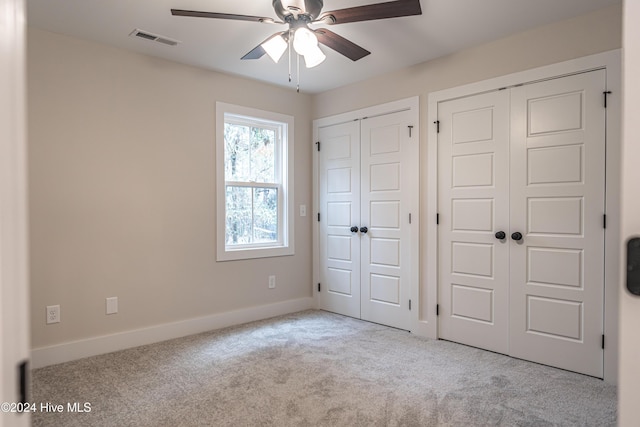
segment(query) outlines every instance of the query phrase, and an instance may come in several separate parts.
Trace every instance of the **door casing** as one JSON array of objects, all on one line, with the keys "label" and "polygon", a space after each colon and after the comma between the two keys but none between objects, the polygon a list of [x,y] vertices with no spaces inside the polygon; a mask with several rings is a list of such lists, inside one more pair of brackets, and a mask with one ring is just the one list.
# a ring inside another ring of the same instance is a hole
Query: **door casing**
[{"label": "door casing", "polygon": [[[29,381],[23,382],[21,372],[28,374],[28,364],[23,365],[29,358],[28,252],[28,235],[26,152],[26,78],[25,69],[26,47],[26,2],[19,0],[0,0],[1,19],[0,32],[3,47],[0,51],[0,134],[0,170],[2,174],[0,181],[0,379],[0,402],[18,403],[23,396],[21,392],[28,391]],[[0,414],[0,426],[10,426],[21,427],[31,425],[30,413],[9,412]],[[19,371],[19,366],[26,367]]]},{"label": "door casing", "polygon": [[607,91],[612,92],[608,96],[606,113],[607,119],[606,132],[607,148],[606,171],[606,201],[607,227],[605,239],[605,290],[604,325],[605,337],[604,360],[604,380],[610,383],[617,383],[618,353],[618,293],[619,273],[618,268],[620,233],[620,178],[618,172],[620,168],[621,106],[621,50],[607,52],[491,79],[432,93],[428,96],[428,112],[427,123],[432,125],[427,127],[427,160],[426,216],[428,220],[423,228],[423,235],[427,236],[423,244],[426,251],[427,267],[421,271],[420,296],[421,313],[413,332],[432,338],[438,338],[438,319],[436,314],[438,301],[438,226],[435,219],[438,213],[438,160],[437,139],[438,103],[440,102],[531,82],[541,81],[598,69],[606,69]]},{"label": "door casing", "polygon": [[[604,277],[604,229],[602,220],[605,198],[605,112],[603,97],[606,72],[601,69],[447,101],[439,104],[439,210],[440,216],[439,237],[439,337],[517,357],[599,377],[603,376],[603,352],[600,347],[603,330]],[[510,236],[512,232],[522,232],[523,237],[517,244]],[[501,229],[508,235],[498,241],[493,234]]]}]

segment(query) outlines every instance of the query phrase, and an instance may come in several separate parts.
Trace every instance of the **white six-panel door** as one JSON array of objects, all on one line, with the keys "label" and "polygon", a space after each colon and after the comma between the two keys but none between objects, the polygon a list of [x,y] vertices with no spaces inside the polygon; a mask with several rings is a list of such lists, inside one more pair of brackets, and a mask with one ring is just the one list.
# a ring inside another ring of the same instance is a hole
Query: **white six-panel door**
[{"label": "white six-panel door", "polygon": [[511,229],[524,235],[521,241],[511,241],[510,353],[515,356],[599,377],[603,377],[603,353],[601,339],[603,332],[604,260],[605,158],[605,119],[603,101],[606,79],[604,69],[519,87],[512,89],[511,164]]},{"label": "white six-panel door", "polygon": [[361,147],[362,185],[361,189],[362,225],[367,227],[367,233],[361,233],[362,287],[361,319],[410,330],[410,313],[409,306],[411,269],[411,237],[412,229],[409,219],[411,194],[417,185],[417,177],[412,165],[417,153],[417,141],[410,139],[410,126],[411,113],[405,111],[366,119],[361,122]]},{"label": "white six-panel door", "polygon": [[[599,377],[603,376],[603,353],[602,349],[604,280],[605,126],[603,99],[605,71],[585,73],[444,102],[437,107],[441,130],[438,140],[439,211],[441,219],[439,229],[439,267],[440,337]],[[495,236],[502,231],[504,240]]]},{"label": "white six-panel door", "polygon": [[412,198],[417,192],[417,177],[418,142],[416,137],[411,138],[411,111],[403,111],[320,128],[318,134],[320,143],[319,164],[319,191],[320,225],[319,229],[320,277],[319,307],[326,310],[403,329],[410,330],[410,299],[412,270],[411,241],[417,234],[417,229],[410,221]]},{"label": "white six-panel door", "polygon": [[319,293],[319,307],[341,314],[359,318],[361,297],[360,288],[360,237],[358,232],[352,232],[351,227],[359,227],[360,221],[360,124],[356,122],[349,122],[319,129],[320,150],[319,159],[320,252],[321,287],[324,283],[324,290]]},{"label": "white six-panel door", "polygon": [[508,233],[509,219],[508,195],[509,95],[508,91],[498,91],[447,102],[440,106],[438,112],[441,119],[438,149],[439,161],[439,183],[440,329],[439,337],[503,353],[508,353],[508,267],[509,257],[508,240],[495,238],[495,233],[500,230]]}]

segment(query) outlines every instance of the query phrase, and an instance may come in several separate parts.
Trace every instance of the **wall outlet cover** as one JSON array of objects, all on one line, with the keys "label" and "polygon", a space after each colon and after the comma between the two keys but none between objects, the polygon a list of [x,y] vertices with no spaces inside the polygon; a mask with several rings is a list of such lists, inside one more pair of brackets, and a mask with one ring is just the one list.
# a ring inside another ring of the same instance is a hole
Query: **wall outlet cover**
[{"label": "wall outlet cover", "polygon": [[61,322],[60,317],[60,305],[53,305],[51,306],[47,306],[46,309],[46,324],[52,324]]}]

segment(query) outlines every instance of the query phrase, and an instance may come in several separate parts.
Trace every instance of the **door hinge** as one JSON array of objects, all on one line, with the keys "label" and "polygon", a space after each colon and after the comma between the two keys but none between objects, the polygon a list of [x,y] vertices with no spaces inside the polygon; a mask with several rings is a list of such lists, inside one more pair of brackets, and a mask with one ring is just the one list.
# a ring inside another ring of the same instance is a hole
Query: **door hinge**
[{"label": "door hinge", "polygon": [[18,383],[19,397],[19,403],[27,404],[28,400],[28,391],[27,386],[28,382],[27,380],[28,366],[28,362],[29,361],[25,360],[18,365],[18,377],[19,385]]},{"label": "door hinge", "polygon": [[412,216],[410,212],[409,214],[409,224],[413,223],[412,222]]},{"label": "door hinge", "polygon": [[605,91],[603,92],[604,98],[604,108],[607,108],[607,103],[608,95],[612,93],[611,91]]},{"label": "door hinge", "polygon": [[409,300],[409,310],[411,310],[412,305],[411,304],[411,300]]},{"label": "door hinge", "polygon": [[439,316],[439,304],[437,304],[436,307],[436,316]]},{"label": "door hinge", "polygon": [[321,144],[319,140],[317,143],[316,141],[317,148],[318,153],[320,150],[320,144]]},{"label": "door hinge", "polygon": [[439,225],[439,213],[437,213],[436,216],[436,224]]},{"label": "door hinge", "polygon": [[605,228],[606,230],[607,222],[606,214],[603,214],[603,228]]},{"label": "door hinge", "polygon": [[605,347],[605,336],[603,333],[601,343],[601,348],[604,349]]},{"label": "door hinge", "polygon": [[322,291],[321,290],[321,283],[319,283],[317,284],[318,292]]},{"label": "door hinge", "polygon": [[410,125],[408,126],[409,132],[409,136],[411,139],[412,135],[412,130],[414,126]]},{"label": "door hinge", "polygon": [[440,133],[440,121],[438,120],[433,123],[436,124],[436,129],[437,133]]},{"label": "door hinge", "polygon": [[317,217],[317,221],[320,222],[320,214],[318,211]]}]

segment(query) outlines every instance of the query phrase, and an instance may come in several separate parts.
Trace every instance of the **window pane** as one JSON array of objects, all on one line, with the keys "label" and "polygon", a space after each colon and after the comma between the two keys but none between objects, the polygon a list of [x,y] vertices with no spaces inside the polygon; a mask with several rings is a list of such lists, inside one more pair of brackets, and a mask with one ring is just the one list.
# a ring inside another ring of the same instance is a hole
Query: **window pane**
[{"label": "window pane", "polygon": [[289,255],[293,254],[292,207],[288,195],[292,188],[290,165],[293,146],[293,117],[264,111],[216,102],[216,168],[223,179],[216,181],[217,217],[217,260],[221,261]]},{"label": "window pane", "polygon": [[274,188],[259,188],[227,186],[226,197],[226,246],[274,242],[278,242],[278,190]]},{"label": "window pane", "polygon": [[251,129],[251,169],[252,167],[251,179],[256,182],[268,182],[272,183],[276,182],[275,169],[275,142],[276,135],[274,130],[270,129],[263,129],[255,127]]},{"label": "window pane", "polygon": [[278,190],[275,188],[254,188],[254,243],[274,242],[278,242]]},{"label": "window pane", "polygon": [[250,136],[250,127],[246,126],[225,123],[224,130],[224,134],[225,146],[224,150],[225,156],[225,180],[232,181],[249,181],[251,173]]},{"label": "window pane", "polygon": [[226,186],[226,245],[230,245],[247,244],[252,242],[252,188]]}]

